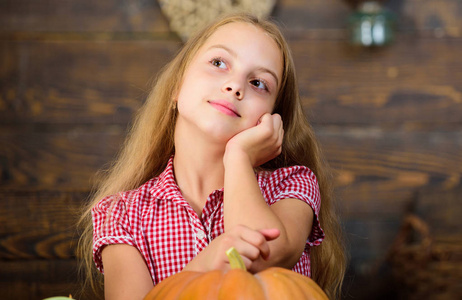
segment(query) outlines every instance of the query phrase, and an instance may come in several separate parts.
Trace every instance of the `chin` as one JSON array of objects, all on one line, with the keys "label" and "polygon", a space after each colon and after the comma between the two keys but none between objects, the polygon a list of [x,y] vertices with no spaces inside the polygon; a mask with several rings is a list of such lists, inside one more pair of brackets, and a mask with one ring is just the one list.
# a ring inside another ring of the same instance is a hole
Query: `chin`
[{"label": "chin", "polygon": [[204,130],[203,131],[207,137],[217,143],[222,143],[226,144],[230,139],[240,132],[241,131],[236,131],[236,129],[234,128],[230,128],[230,126],[222,126],[215,124],[213,124],[209,126]]},{"label": "chin", "polygon": [[213,140],[213,141],[217,143],[221,143],[226,144],[230,139],[236,135],[236,133],[222,132],[221,132],[217,130],[212,131],[214,132],[207,133],[209,138]]}]

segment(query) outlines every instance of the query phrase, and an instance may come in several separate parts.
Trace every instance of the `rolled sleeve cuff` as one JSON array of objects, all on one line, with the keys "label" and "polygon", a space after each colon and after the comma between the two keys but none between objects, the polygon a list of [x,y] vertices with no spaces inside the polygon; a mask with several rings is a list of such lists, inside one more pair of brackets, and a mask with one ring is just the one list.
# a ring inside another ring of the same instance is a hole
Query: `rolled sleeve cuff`
[{"label": "rolled sleeve cuff", "polygon": [[128,236],[107,236],[105,237],[98,238],[94,241],[93,246],[93,259],[97,268],[100,272],[104,274],[104,270],[102,260],[101,253],[103,248],[108,245],[119,244],[126,244],[131,246],[135,246],[135,243],[134,243],[132,238]]}]

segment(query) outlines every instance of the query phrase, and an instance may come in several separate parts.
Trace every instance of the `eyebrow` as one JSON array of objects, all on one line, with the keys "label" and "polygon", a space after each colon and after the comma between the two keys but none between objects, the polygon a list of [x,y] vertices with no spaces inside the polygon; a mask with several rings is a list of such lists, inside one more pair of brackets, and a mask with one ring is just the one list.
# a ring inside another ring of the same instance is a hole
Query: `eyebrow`
[{"label": "eyebrow", "polygon": [[[236,57],[237,57],[237,53],[233,50],[226,46],[221,44],[216,44],[218,45],[212,45],[212,46],[208,48],[208,50],[216,48],[220,49],[224,49],[225,51],[229,52],[231,56]],[[278,86],[279,82],[278,78],[276,74],[276,73],[269,69],[264,67],[260,67],[256,69],[262,72],[268,73],[272,76],[273,76],[276,81],[276,85]]]}]

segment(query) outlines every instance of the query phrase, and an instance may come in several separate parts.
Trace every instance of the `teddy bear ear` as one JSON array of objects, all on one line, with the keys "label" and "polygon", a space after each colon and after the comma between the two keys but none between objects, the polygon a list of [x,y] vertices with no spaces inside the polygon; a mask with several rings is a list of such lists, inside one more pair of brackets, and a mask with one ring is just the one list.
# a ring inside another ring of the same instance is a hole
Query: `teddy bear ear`
[{"label": "teddy bear ear", "polygon": [[167,17],[171,30],[175,31],[183,41],[186,41],[192,33],[211,22],[219,16],[225,13],[230,13],[240,11],[249,12],[260,18],[265,18],[270,15],[275,5],[276,0],[158,0],[163,14]]}]

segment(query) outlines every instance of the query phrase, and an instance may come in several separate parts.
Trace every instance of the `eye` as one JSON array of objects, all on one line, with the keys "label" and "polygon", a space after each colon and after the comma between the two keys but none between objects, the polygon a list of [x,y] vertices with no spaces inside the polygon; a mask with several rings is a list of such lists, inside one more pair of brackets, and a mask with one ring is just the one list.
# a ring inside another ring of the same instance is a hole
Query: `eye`
[{"label": "eye", "polygon": [[268,87],[265,81],[260,79],[253,79],[255,80],[251,80],[250,83],[259,89],[261,89],[267,91],[268,91]]},{"label": "eye", "polygon": [[228,68],[227,67],[226,63],[224,62],[222,58],[214,58],[209,62],[214,66],[218,68],[224,69]]}]

